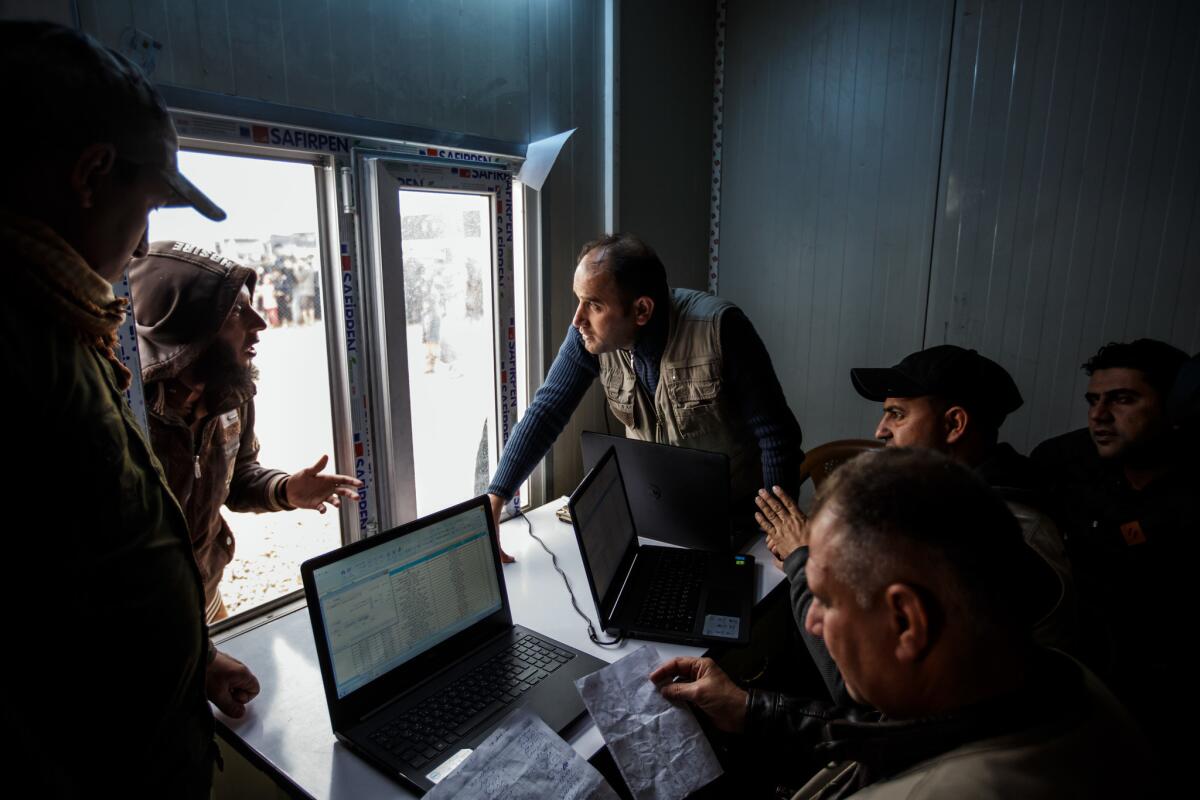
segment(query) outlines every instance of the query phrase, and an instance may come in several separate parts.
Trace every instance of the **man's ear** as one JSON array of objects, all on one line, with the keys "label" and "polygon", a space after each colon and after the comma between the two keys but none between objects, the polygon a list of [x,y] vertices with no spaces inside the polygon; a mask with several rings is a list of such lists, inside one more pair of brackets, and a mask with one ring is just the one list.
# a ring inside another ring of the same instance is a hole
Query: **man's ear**
[{"label": "man's ear", "polygon": [[966,433],[970,419],[969,413],[963,407],[955,405],[946,410],[943,415],[943,421],[945,440],[947,444],[952,444],[961,439]]},{"label": "man's ear", "polygon": [[650,296],[641,296],[636,299],[633,304],[635,323],[639,326],[643,326],[649,323],[654,311],[655,301]]},{"label": "man's ear", "polygon": [[112,172],[116,161],[116,149],[111,143],[93,143],[84,148],[76,159],[70,174],[71,188],[78,201],[81,208],[90,208],[94,205],[96,193],[101,181]]},{"label": "man's ear", "polygon": [[898,661],[909,663],[918,661],[926,655],[934,638],[932,610],[927,600],[917,588],[905,583],[894,583],[887,587],[884,597],[896,646],[895,655]]}]

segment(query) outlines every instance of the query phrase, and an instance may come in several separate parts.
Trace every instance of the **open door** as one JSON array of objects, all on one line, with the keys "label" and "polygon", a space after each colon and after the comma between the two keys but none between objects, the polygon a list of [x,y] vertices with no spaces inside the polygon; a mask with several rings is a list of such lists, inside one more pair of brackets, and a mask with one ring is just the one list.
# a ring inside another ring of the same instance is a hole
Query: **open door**
[{"label": "open door", "polygon": [[512,176],[501,164],[461,165],[369,154],[360,159],[366,263],[365,297],[373,351],[369,354],[373,404],[369,414],[379,449],[378,499],[381,528],[386,529],[484,492],[496,463],[498,451],[516,417],[516,342],[514,314]]}]

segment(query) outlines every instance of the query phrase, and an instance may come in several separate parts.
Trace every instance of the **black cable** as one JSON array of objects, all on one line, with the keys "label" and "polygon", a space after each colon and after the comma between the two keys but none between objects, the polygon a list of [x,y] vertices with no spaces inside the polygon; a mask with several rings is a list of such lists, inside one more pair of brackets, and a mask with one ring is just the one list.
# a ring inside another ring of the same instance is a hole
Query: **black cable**
[{"label": "black cable", "polygon": [[589,639],[595,644],[602,647],[618,647],[622,645],[624,640],[624,636],[619,636],[610,641],[602,641],[597,634],[595,626],[590,619],[582,610],[577,601],[568,577],[563,569],[559,566],[556,554],[548,547],[544,541],[533,532],[532,523],[524,513],[518,509],[515,513],[525,521],[530,536],[539,543],[552,560],[552,564],[563,580],[569,594],[574,611],[587,623],[587,631]]}]

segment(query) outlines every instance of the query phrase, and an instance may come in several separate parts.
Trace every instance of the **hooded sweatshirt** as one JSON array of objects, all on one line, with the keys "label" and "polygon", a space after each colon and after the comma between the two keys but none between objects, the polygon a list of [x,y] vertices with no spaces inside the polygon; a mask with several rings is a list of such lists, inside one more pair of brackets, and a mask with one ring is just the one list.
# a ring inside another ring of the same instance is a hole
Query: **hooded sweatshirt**
[{"label": "hooded sweatshirt", "polygon": [[225,566],[232,560],[235,549],[234,535],[219,511],[222,504],[234,511],[285,511],[279,488],[288,473],[262,467],[258,462],[259,444],[254,433],[253,391],[225,396],[199,422],[195,430],[166,402],[166,383],[180,375],[212,345],[244,286],[253,291],[256,278],[254,271],[211,252],[183,242],[154,242],[147,256],[130,263],[129,278],[137,330],[152,445],[165,470],[170,485],[188,521],[194,554],[204,583],[205,599],[210,621],[218,606],[218,586]]}]

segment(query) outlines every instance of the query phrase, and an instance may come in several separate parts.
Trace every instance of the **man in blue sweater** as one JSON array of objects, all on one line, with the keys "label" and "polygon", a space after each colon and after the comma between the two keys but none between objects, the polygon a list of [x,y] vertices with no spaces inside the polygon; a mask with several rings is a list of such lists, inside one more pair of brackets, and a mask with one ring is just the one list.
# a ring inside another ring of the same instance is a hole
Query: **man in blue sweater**
[{"label": "man in blue sweater", "polygon": [[519,486],[548,451],[593,381],[599,376],[610,408],[630,438],[726,453],[731,461],[731,495],[737,511],[753,512],[752,499],[758,487],[779,486],[794,491],[801,454],[801,430],[789,408],[765,348],[747,317],[735,305],[703,292],[668,288],[664,267],[652,248],[630,234],[609,234],[582,247],[572,288],[579,304],[564,341],[544,383],[510,437],[488,490],[496,520]]}]

